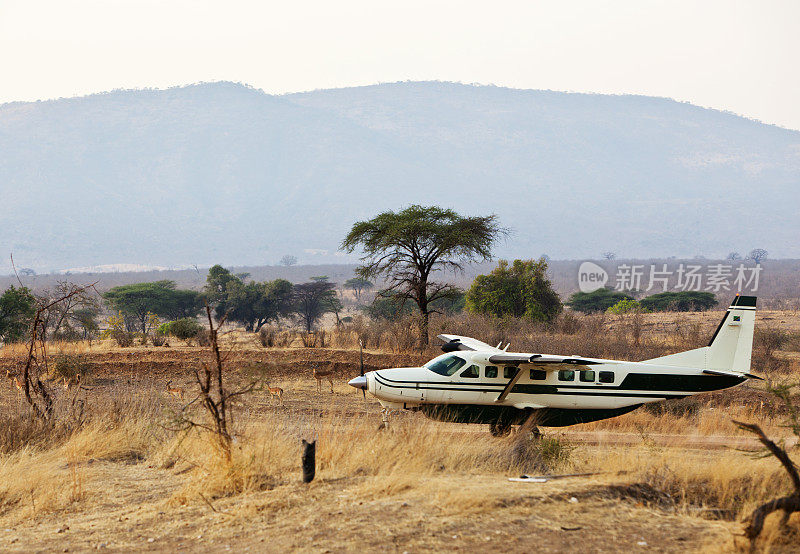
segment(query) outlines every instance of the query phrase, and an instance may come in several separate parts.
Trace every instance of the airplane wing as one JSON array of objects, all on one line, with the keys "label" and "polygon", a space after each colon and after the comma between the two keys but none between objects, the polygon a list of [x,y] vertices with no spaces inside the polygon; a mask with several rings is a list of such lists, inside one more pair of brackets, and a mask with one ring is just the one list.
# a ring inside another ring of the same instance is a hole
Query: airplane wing
[{"label": "airplane wing", "polygon": [[479,351],[492,353],[488,358],[489,363],[512,365],[525,364],[541,366],[556,364],[577,365],[592,365],[604,363],[573,356],[563,356],[523,353],[508,352],[473,338],[455,335],[441,334],[436,337],[445,342],[441,349],[446,352],[460,351]]},{"label": "airplane wing", "polygon": [[437,338],[447,343],[441,348],[448,352],[459,350],[484,351],[501,352],[503,351],[476,339],[468,337],[454,335],[440,334]]},{"label": "airplane wing", "polygon": [[535,354],[519,353],[507,353],[503,353],[491,355],[488,359],[489,362],[496,364],[518,364],[545,365],[557,364],[578,365],[594,365],[604,363],[596,361],[570,356],[562,356]]}]

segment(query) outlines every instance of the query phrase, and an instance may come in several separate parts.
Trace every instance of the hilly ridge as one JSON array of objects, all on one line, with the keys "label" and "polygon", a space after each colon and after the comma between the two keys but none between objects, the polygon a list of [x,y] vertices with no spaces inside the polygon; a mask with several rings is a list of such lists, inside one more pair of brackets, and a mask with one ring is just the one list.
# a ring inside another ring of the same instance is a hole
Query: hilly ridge
[{"label": "hilly ridge", "polygon": [[800,201],[800,132],[770,126],[734,115],[658,98],[528,91],[433,82],[412,82],[274,96],[234,83],[212,83],[165,90],[118,91],[88,97],[0,105],[0,244],[4,252],[0,270],[8,270],[7,252],[13,252],[18,265],[44,270],[109,263],[132,263],[164,266],[273,263],[288,252],[309,263],[345,262],[335,249],[353,221],[412,203],[447,205],[466,213],[496,213],[515,233],[496,250],[499,255],[581,257],[612,249],[625,256],[712,255],[764,246],[775,256],[800,257],[800,225],[795,214]]}]

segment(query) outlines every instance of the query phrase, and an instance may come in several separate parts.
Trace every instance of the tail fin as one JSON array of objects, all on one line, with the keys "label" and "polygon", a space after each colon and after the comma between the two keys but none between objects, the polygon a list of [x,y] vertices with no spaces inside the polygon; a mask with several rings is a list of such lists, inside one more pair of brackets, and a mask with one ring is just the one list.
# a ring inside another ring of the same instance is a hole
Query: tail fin
[{"label": "tail fin", "polygon": [[675,354],[645,361],[645,363],[673,366],[734,371],[741,373],[748,373],[750,368],[755,318],[756,302],[756,296],[743,296],[737,295],[728,309],[710,341],[708,346]]}]

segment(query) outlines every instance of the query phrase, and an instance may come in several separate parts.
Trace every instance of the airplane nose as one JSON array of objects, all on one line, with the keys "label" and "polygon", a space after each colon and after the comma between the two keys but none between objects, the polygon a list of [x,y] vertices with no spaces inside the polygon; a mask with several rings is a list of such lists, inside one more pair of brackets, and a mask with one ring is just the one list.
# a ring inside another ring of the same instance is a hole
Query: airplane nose
[{"label": "airplane nose", "polygon": [[367,380],[365,376],[358,376],[349,381],[348,384],[353,387],[359,389],[363,390],[367,388]]}]

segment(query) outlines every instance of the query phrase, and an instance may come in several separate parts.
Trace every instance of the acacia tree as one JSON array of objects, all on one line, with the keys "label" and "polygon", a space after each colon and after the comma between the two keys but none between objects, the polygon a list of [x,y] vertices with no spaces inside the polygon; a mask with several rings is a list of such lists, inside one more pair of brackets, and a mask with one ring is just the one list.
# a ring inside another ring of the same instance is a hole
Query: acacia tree
[{"label": "acacia tree", "polygon": [[204,290],[206,298],[214,307],[218,321],[223,319],[243,324],[247,331],[259,331],[263,325],[272,320],[276,321],[281,317],[287,317],[292,311],[292,285],[289,281],[278,279],[273,281],[244,283],[244,274],[235,275],[220,265],[216,265],[209,270],[206,286]]},{"label": "acacia tree", "polygon": [[344,288],[348,289],[353,290],[357,301],[361,299],[361,294],[365,291],[372,289],[374,285],[373,283],[365,279],[357,277],[355,277],[345,281]]},{"label": "acacia tree", "polygon": [[[115,287],[106,292],[103,296],[111,308],[122,313],[126,318],[126,324],[130,320],[135,321],[143,333],[147,333],[149,314],[165,317],[172,315],[185,313],[185,309],[180,311],[177,307],[187,300],[182,293],[178,292],[174,281],[164,280],[155,282],[131,284]],[[200,310],[189,310],[193,317]],[[188,301],[197,307],[195,295],[194,300]]]},{"label": "acacia tree", "polygon": [[294,286],[294,292],[295,310],[305,327],[307,332],[311,332],[314,326],[321,317],[326,313],[332,311],[334,301],[338,302],[335,291],[335,284],[327,281],[327,278],[312,278],[313,280],[309,282],[300,284]]},{"label": "acacia tree", "polygon": [[280,259],[279,264],[285,267],[290,267],[297,264],[297,260],[298,261],[296,257],[292,255],[285,255]]},{"label": "acacia tree", "polygon": [[383,293],[393,293],[416,304],[421,315],[420,338],[423,344],[428,344],[428,328],[430,313],[437,311],[430,305],[437,300],[452,297],[461,292],[452,285],[432,280],[432,275],[439,271],[462,271],[464,263],[491,260],[491,248],[506,231],[498,226],[496,216],[464,217],[452,210],[435,206],[427,207],[413,205],[399,212],[387,211],[370,220],[355,223],[342,244],[342,249],[351,253],[358,248],[363,251],[362,265],[358,270],[359,276],[366,279],[383,275],[390,285]]},{"label": "acacia tree", "polygon": [[759,264],[769,256],[767,250],[760,248],[755,249],[751,250],[747,257],[748,260],[752,260],[754,264]]}]

